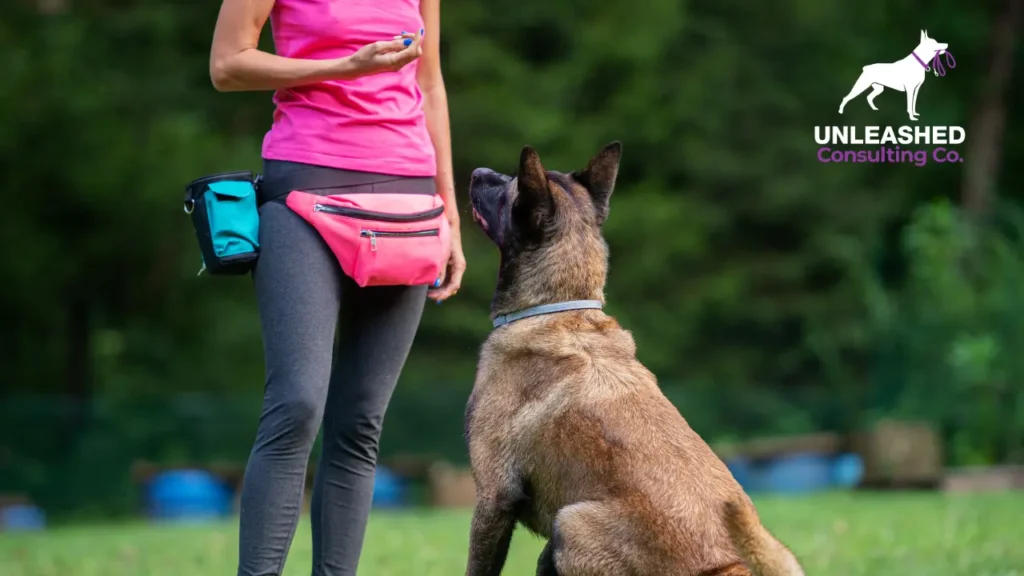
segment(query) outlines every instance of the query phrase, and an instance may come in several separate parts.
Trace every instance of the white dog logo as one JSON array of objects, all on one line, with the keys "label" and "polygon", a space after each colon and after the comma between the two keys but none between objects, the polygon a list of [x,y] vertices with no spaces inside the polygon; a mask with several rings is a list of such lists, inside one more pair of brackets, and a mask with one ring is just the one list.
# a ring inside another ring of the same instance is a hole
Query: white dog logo
[{"label": "white dog logo", "polygon": [[[940,43],[929,37],[926,31],[921,30],[919,44],[909,55],[898,61],[890,63],[880,63],[864,66],[861,74],[850,91],[843,99],[838,112],[842,114],[846,104],[866,90],[869,86],[873,88],[866,101],[873,110],[878,110],[873,100],[886,88],[905,92],[907,96],[907,112],[912,122],[917,120],[916,104],[919,91],[925,79],[926,72],[932,70],[928,63],[934,61],[938,65],[937,56],[945,54],[949,44]],[[938,68],[934,72],[939,75]]]}]

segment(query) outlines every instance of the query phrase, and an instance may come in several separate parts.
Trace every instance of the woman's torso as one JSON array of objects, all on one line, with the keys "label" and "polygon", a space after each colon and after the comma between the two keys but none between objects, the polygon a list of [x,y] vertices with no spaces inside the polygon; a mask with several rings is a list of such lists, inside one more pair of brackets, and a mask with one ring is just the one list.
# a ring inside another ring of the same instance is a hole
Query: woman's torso
[{"label": "woman's torso", "polygon": [[[416,80],[417,60],[396,72],[386,72],[346,81],[331,81],[277,91],[274,97],[276,107],[273,124],[264,140],[262,157],[343,169],[406,176],[434,176],[436,171],[434,151],[426,126],[421,94]],[[327,59],[348,56],[370,42],[389,39],[405,31],[411,32],[423,27],[418,0],[277,0],[270,17],[276,51],[279,56],[308,59]]]}]

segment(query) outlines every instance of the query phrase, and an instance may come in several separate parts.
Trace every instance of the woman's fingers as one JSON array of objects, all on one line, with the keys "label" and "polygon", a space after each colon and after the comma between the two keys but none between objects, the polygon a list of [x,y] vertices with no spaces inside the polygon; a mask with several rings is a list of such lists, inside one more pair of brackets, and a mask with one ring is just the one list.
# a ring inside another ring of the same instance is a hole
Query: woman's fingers
[{"label": "woman's fingers", "polygon": [[379,41],[372,44],[375,54],[388,54],[404,50],[406,47],[404,43],[405,39],[402,37],[397,37],[388,41]]},{"label": "woman's fingers", "polygon": [[393,36],[389,42],[388,40],[389,51],[399,51],[410,47],[415,41],[417,34],[408,32],[402,32],[402,34]]},{"label": "woman's fingers", "polygon": [[420,33],[412,34],[404,33],[401,39],[392,40],[402,45],[400,50],[389,53],[390,65],[396,70],[408,64],[417,58],[422,55],[422,29]]},{"label": "woman's fingers", "polygon": [[434,300],[439,303],[455,295],[461,286],[462,279],[466,268],[464,257],[460,254],[453,254],[447,267],[447,276],[438,287],[428,291],[427,297]]},{"label": "woman's fingers", "polygon": [[368,56],[380,66],[393,70],[398,70],[422,55],[422,30],[418,33],[412,33],[404,32],[400,35],[396,35],[390,40],[374,42],[368,46]]},{"label": "woman's fingers", "polygon": [[424,31],[422,27],[418,32],[411,37],[412,41],[409,48],[415,48],[417,55],[422,54],[422,42]]}]

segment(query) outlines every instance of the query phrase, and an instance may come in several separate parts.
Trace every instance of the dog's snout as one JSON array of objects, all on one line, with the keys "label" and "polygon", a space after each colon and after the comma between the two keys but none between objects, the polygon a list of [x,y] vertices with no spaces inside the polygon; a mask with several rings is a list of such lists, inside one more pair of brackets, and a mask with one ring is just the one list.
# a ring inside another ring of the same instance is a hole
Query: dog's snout
[{"label": "dog's snout", "polygon": [[499,184],[501,181],[501,176],[496,172],[488,168],[477,168],[472,172],[471,179],[471,183],[478,183],[486,185],[489,184]]}]

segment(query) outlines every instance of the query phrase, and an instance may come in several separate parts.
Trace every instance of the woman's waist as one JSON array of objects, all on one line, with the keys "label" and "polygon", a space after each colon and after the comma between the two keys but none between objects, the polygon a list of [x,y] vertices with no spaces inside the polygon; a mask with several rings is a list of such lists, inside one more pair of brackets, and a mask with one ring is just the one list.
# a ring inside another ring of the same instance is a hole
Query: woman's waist
[{"label": "woman's waist", "polygon": [[265,159],[263,171],[258,189],[258,204],[282,197],[295,190],[301,190],[320,195],[329,195],[355,192],[379,192],[421,194],[436,194],[436,189],[433,177],[413,177],[335,168],[326,166],[283,160]]}]

